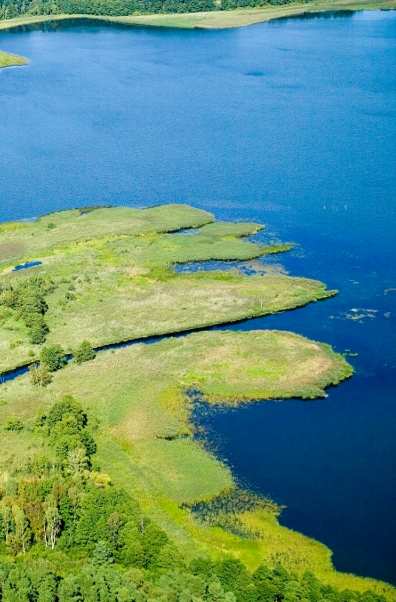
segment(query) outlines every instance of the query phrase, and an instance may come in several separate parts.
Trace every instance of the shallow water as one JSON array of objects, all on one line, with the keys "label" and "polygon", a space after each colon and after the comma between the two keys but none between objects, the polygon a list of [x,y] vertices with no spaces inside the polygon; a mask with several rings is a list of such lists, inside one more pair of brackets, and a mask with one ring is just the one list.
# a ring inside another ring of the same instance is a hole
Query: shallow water
[{"label": "shallow water", "polygon": [[396,13],[370,12],[351,15],[290,19],[231,31],[190,31],[119,28],[81,23],[0,33],[0,48],[30,57],[30,67],[0,71],[0,219],[29,218],[55,209],[108,202],[143,205],[169,201],[187,202],[215,211],[220,218],[267,222],[270,231],[259,236],[299,242],[296,251],[267,260],[293,274],[320,278],[341,291],[338,297],[294,311],[241,324],[234,328],[287,328],[359,354],[350,358],[356,369],[355,378],[330,391],[327,399],[310,402],[293,401],[254,404],[235,411],[217,412],[201,419],[219,453],[231,463],[240,481],[288,506],[282,522],[330,545],[337,568],[396,581],[394,546],[396,539],[395,496],[396,420],[394,377],[396,362],[395,320],[396,310],[395,228],[396,150]]}]

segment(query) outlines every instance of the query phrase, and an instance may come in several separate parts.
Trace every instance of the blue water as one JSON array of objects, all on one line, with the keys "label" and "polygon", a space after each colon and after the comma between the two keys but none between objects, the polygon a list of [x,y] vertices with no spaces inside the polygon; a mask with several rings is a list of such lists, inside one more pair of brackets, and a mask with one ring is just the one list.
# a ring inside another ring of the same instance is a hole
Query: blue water
[{"label": "blue water", "polygon": [[332,547],[337,568],[396,581],[394,544],[396,540],[395,495],[396,422],[395,391],[396,344],[395,335],[396,295],[395,240],[396,140],[396,12],[367,12],[349,15],[291,19],[231,31],[189,31],[118,28],[84,23],[0,34],[0,48],[30,57],[30,67],[0,71],[0,216],[2,220],[33,217],[55,209],[101,203],[123,203],[135,206],[170,201],[186,202],[215,211],[220,218],[257,220],[269,224],[263,240],[276,238],[300,244],[293,252],[270,259],[292,274],[318,277],[341,292],[336,298],[298,310],[242,324],[234,328],[288,328],[358,354],[350,358],[357,371],[353,379],[330,391],[327,400],[254,404],[235,411],[217,412],[201,419],[209,431],[209,438],[243,483],[287,505],[282,521],[289,526],[319,539]]},{"label": "blue water", "polygon": [[29,261],[22,264],[16,265],[13,269],[13,271],[19,271],[33,268],[42,265],[42,262],[40,261]]}]

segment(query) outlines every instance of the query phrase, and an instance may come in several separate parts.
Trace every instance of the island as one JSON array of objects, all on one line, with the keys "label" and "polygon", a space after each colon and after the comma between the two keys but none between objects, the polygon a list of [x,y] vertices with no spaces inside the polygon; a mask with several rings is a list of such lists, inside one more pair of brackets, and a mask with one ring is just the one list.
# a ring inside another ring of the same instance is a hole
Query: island
[{"label": "island", "polygon": [[[37,596],[55,592],[50,600],[66,601],[105,588],[109,600],[172,600],[183,591],[193,600],[245,600],[245,591],[260,596],[272,591],[274,596],[304,592],[319,599],[369,601],[395,600],[395,589],[384,583],[335,571],[328,547],[281,525],[281,508],[271,500],[243,490],[227,467],[197,434],[192,413],[197,402],[226,408],[248,403],[292,398],[313,399],[325,396],[327,388],[352,376],[354,368],[328,345],[282,330],[213,330],[208,327],[295,308],[336,295],[318,280],[267,273],[247,275],[239,268],[249,259],[286,252],[293,246],[276,241],[256,242],[253,236],[264,229],[261,224],[220,222],[210,213],[184,205],[165,205],[142,209],[123,207],[85,207],[46,215],[34,220],[0,224],[0,323],[1,343],[0,426],[2,430],[0,464],[0,563],[5,593],[21,578]],[[209,269],[211,259],[224,262],[223,269]],[[189,264],[190,271],[177,270],[180,264]]]}]

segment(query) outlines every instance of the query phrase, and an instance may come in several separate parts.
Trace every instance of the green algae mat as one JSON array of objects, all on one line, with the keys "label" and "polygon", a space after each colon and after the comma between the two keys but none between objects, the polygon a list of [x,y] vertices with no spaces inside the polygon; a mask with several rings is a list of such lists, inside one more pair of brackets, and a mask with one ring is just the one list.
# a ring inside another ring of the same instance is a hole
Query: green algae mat
[{"label": "green algae mat", "polygon": [[[278,509],[270,504],[233,512],[242,536],[226,526],[203,524],[191,509],[194,504],[220,498],[237,488],[231,470],[197,439],[192,418],[193,392],[198,392],[207,403],[228,406],[268,400],[294,398],[311,399],[324,396],[326,388],[351,376],[353,371],[345,358],[326,345],[286,331],[210,331],[187,333],[192,330],[295,308],[334,295],[323,283],[305,278],[270,274],[247,276],[236,269],[229,271],[176,272],[176,264],[213,260],[244,261],[290,250],[290,244],[259,244],[251,237],[264,227],[258,224],[217,222],[210,213],[182,205],[166,205],[149,209],[111,208],[86,208],[52,214],[31,222],[8,223],[0,226],[0,369],[4,371],[36,361],[43,347],[60,343],[67,353],[87,339],[94,347],[168,333],[168,337],[150,344],[141,341],[124,348],[102,350],[94,359],[78,364],[74,361],[54,373],[48,386],[34,386],[29,373],[0,385],[0,426],[17,417],[23,424],[22,431],[5,431],[1,441],[0,471],[12,472],[37,453],[51,453],[35,433],[34,422],[38,413],[68,394],[80,400],[97,422],[98,464],[111,481],[136,496],[145,512],[164,530],[188,560],[205,554],[217,559],[230,553],[253,569],[263,562],[273,566],[279,562],[294,572],[312,571],[324,581],[341,589],[374,590],[393,600],[394,590],[383,583],[336,572],[332,564],[330,550],[318,542],[283,527],[278,520]],[[40,341],[32,341],[36,326],[30,315],[34,314],[42,327]]]}]

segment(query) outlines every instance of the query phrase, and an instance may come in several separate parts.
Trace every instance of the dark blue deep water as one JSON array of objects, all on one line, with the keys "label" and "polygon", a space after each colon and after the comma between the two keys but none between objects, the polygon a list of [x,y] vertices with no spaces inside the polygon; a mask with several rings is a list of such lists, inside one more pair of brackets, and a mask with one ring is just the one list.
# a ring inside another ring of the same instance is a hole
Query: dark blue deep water
[{"label": "dark blue deep water", "polygon": [[135,206],[170,201],[186,202],[215,211],[221,218],[257,220],[268,224],[267,236],[300,243],[294,252],[272,260],[293,274],[320,278],[341,291],[336,298],[296,311],[243,324],[236,327],[291,329],[334,345],[338,351],[353,350],[356,377],[329,392],[329,398],[312,402],[292,401],[252,405],[235,411],[218,411],[202,418],[212,444],[233,467],[241,482],[287,505],[282,522],[330,545],[337,568],[396,582],[395,552],[396,530],[395,460],[396,274],[395,259],[396,151],[396,12],[367,12],[358,14],[291,19],[229,31],[190,31],[118,28],[84,23],[0,34],[0,48],[30,57],[30,67],[0,71],[0,220],[27,218],[53,210],[92,203],[123,203]]}]

